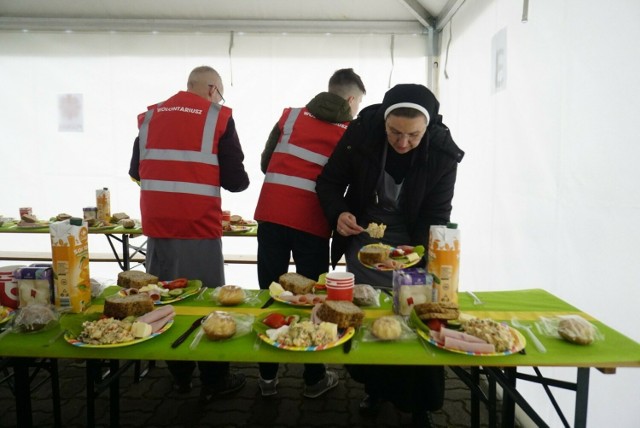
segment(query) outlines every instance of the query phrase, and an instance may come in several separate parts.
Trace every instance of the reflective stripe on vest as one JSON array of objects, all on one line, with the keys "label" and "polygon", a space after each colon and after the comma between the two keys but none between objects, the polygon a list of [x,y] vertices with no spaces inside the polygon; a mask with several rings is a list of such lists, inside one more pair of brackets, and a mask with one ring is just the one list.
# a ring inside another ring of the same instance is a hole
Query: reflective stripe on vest
[{"label": "reflective stripe on vest", "polygon": [[145,190],[165,192],[182,193],[192,194],[204,196],[220,197],[220,190],[219,186],[215,186],[195,183],[158,180],[143,180],[141,183],[141,189]]},{"label": "reflective stripe on vest", "polygon": [[293,108],[283,126],[283,136],[281,140],[277,145],[275,149],[275,152],[288,154],[318,165],[323,166],[328,162],[328,157],[311,151],[289,143],[290,137],[292,133],[293,126],[299,115],[302,110],[301,108]]},{"label": "reflective stripe on vest", "polygon": [[265,173],[265,183],[268,183],[284,185],[315,193],[316,182],[312,180],[296,177],[286,175],[277,173]]},{"label": "reflective stripe on vest", "polygon": [[[140,161],[145,160],[196,162],[214,166],[218,166],[218,155],[212,153],[214,136],[220,107],[212,103],[206,117],[201,144],[200,152],[175,149],[147,149],[149,123],[154,113],[153,109],[148,111],[140,128],[139,137]],[[141,182],[141,189],[154,191],[184,193],[205,196],[220,197],[220,187],[216,186],[186,182],[157,180],[143,180]]]},{"label": "reflective stripe on vest", "polygon": [[[302,110],[301,108],[292,108],[283,127],[283,135],[281,140],[276,147],[275,152],[288,154],[323,167],[328,161],[328,157],[311,151],[289,143],[290,137],[292,134],[293,126]],[[315,193],[315,181],[293,176],[276,173],[266,173],[264,182],[268,183],[284,185]]]}]

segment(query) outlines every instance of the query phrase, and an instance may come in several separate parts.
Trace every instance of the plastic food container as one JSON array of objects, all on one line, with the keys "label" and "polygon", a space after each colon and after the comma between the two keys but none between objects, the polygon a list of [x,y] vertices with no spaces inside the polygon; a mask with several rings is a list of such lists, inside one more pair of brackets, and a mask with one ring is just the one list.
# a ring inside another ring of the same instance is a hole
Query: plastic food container
[{"label": "plastic food container", "polygon": [[42,304],[51,304],[53,301],[53,274],[51,265],[38,264],[20,268],[14,272],[14,277],[17,284],[19,303],[19,307],[25,307],[35,303]]}]

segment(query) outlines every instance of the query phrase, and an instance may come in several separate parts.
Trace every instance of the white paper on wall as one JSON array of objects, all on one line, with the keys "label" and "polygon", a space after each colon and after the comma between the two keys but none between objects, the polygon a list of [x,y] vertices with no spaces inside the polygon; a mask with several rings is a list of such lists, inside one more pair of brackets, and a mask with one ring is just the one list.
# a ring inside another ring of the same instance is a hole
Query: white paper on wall
[{"label": "white paper on wall", "polygon": [[60,94],[58,97],[58,132],[83,132],[83,94]]}]

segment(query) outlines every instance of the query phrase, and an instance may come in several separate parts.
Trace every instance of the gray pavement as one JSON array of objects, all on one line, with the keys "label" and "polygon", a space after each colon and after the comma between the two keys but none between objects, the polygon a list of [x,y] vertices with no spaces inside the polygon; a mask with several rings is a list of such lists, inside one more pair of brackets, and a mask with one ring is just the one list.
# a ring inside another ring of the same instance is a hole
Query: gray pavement
[{"label": "gray pavement", "polygon": [[[329,366],[340,374],[340,385],[317,400],[302,397],[302,365],[284,364],[280,366],[280,382],[277,396],[264,398],[260,394],[257,385],[258,371],[256,365],[233,364],[232,368],[247,375],[247,385],[240,391],[232,396],[218,398],[209,404],[200,404],[198,399],[199,383],[195,378],[192,393],[180,395],[172,390],[171,379],[164,362],[159,361],[140,382],[135,382],[132,368],[122,375],[120,386],[120,426],[124,428],[132,427],[230,427],[399,427],[410,426],[411,419],[409,414],[399,412],[390,403],[384,403],[375,419],[362,417],[358,411],[358,405],[364,393],[361,385],[350,379],[348,373],[340,366]],[[63,428],[87,427],[86,410],[85,369],[83,360],[61,360],[59,369]],[[447,371],[445,404],[442,410],[433,413],[433,419],[437,427],[468,427],[470,423],[469,389],[451,372]],[[33,424],[37,427],[53,427],[53,415],[50,385],[46,382],[32,394]],[[6,382],[0,385],[0,427],[16,427],[15,400]],[[109,408],[107,395],[105,391],[96,401],[95,427],[109,427]],[[481,415],[482,426],[487,427],[487,412],[483,407]]]}]

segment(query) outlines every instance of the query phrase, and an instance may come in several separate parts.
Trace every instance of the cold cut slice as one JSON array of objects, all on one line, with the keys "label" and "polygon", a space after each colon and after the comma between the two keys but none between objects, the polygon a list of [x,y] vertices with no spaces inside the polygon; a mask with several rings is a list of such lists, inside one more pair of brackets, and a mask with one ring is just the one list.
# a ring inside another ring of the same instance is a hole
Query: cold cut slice
[{"label": "cold cut slice", "polygon": [[443,340],[448,337],[460,340],[467,342],[478,343],[487,343],[484,340],[472,335],[459,331],[454,330],[444,327],[442,327],[440,331],[440,336]]},{"label": "cold cut slice", "polygon": [[171,313],[158,320],[151,323],[150,324],[152,329],[152,333],[155,333],[162,329],[165,325],[173,319],[175,315],[175,313]]},{"label": "cold cut slice", "polygon": [[172,318],[175,314],[175,308],[171,305],[167,305],[160,308],[147,313],[139,317],[136,321],[144,322],[148,324],[151,324],[167,316],[168,315],[172,315]]},{"label": "cold cut slice", "polygon": [[478,353],[495,353],[495,346],[492,344],[484,343],[468,342],[450,337],[445,337],[444,346],[447,348],[455,349],[467,352]]}]

